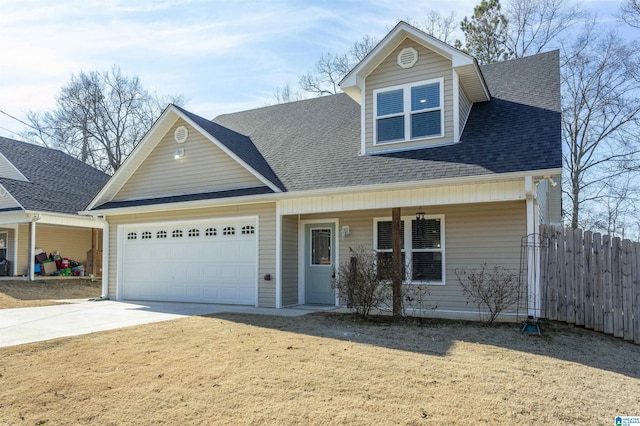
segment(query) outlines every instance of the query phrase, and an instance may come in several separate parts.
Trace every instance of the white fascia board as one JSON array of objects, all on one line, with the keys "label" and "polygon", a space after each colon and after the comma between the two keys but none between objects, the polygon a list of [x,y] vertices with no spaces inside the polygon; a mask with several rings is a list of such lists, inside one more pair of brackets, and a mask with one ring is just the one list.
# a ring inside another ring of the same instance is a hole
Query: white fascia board
[{"label": "white fascia board", "polygon": [[476,183],[497,182],[519,180],[523,179],[527,176],[542,177],[561,173],[562,169],[546,169],[534,172],[530,171],[451,178],[370,185],[354,186],[339,188],[326,188],[317,190],[286,192],[238,197],[209,200],[202,200],[129,207],[125,207],[79,212],[85,215],[116,215],[149,213],[170,210],[183,210],[214,207],[229,206],[275,202],[281,200],[319,196],[327,196],[352,193],[357,193],[396,190]]},{"label": "white fascia board", "polygon": [[24,211],[25,215],[29,218],[37,218],[36,222],[39,224],[58,225],[65,226],[87,228],[96,228],[100,229],[104,228],[105,221],[95,218],[87,216],[82,216],[75,214],[68,214],[48,212],[38,211]]},{"label": "white fascia board", "polygon": [[27,223],[31,222],[30,217],[25,213],[26,212],[22,210],[18,211],[6,212],[0,213],[0,225]]},{"label": "white fascia board", "polygon": [[[169,105],[155,122],[149,130],[128,156],[123,163],[92,200],[86,209],[90,210],[101,202],[108,202],[124,185],[152,151],[166,133],[178,119],[177,109],[173,105]],[[173,118],[169,117],[173,114]]]},{"label": "white fascia board", "polygon": [[239,157],[225,145],[218,140],[203,129],[196,123],[180,111],[175,112],[185,121],[201,133],[205,137],[229,156],[242,166],[263,183],[275,192],[282,192],[282,190]]}]

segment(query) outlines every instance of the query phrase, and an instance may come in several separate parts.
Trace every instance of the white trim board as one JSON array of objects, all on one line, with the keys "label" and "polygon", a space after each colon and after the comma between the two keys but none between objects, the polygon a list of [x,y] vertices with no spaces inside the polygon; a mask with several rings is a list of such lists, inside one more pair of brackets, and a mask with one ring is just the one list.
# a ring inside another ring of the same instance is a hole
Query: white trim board
[{"label": "white trim board", "polygon": [[[305,225],[310,224],[332,223],[335,227],[334,237],[335,243],[335,257],[334,272],[337,273],[339,266],[340,258],[339,243],[340,245],[339,230],[339,218],[329,218],[327,219],[317,219],[299,220],[298,224],[298,303],[301,305],[305,303],[305,237]],[[339,306],[339,298],[336,290],[335,306]]]}]

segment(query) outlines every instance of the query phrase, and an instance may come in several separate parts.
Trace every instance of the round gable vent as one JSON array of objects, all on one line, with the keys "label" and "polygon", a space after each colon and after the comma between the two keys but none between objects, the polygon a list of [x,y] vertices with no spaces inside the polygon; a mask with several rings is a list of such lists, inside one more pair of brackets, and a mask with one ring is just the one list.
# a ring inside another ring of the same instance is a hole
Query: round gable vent
[{"label": "round gable vent", "polygon": [[402,68],[409,68],[413,67],[416,63],[418,59],[418,52],[412,47],[403,48],[398,55],[397,60],[398,65]]},{"label": "round gable vent", "polygon": [[174,133],[174,138],[177,143],[182,143],[186,141],[188,136],[188,129],[184,126],[181,126],[177,127]]}]

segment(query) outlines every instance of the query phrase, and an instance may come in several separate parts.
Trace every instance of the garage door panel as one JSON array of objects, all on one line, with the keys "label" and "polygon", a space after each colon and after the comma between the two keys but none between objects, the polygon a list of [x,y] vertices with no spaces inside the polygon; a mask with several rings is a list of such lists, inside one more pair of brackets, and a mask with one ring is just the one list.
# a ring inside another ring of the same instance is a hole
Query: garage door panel
[{"label": "garage door panel", "polygon": [[126,229],[122,247],[123,253],[122,293],[125,299],[180,301],[255,305],[257,272],[256,258],[257,244],[254,221],[217,220],[208,222],[178,226],[174,225],[147,227],[142,225]]}]

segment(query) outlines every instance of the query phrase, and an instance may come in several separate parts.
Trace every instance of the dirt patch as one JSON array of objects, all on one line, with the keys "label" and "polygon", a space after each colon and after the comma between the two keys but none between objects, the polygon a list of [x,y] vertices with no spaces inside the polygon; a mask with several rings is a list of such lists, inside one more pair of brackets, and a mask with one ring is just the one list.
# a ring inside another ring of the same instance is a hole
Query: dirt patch
[{"label": "dirt patch", "polygon": [[615,415],[637,415],[640,390],[640,347],[597,333],[551,324],[544,325],[542,338],[521,335],[516,325],[502,325],[493,329],[458,322],[363,324],[346,315],[316,314],[296,318],[232,314],[196,317],[45,342],[0,349],[0,424],[285,424],[572,424],[612,424]]},{"label": "dirt patch", "polygon": [[101,281],[92,281],[89,279],[48,279],[34,281],[22,280],[0,281],[0,309],[28,307],[43,306],[57,304],[54,300],[73,299],[84,299],[100,297],[102,289]]}]

